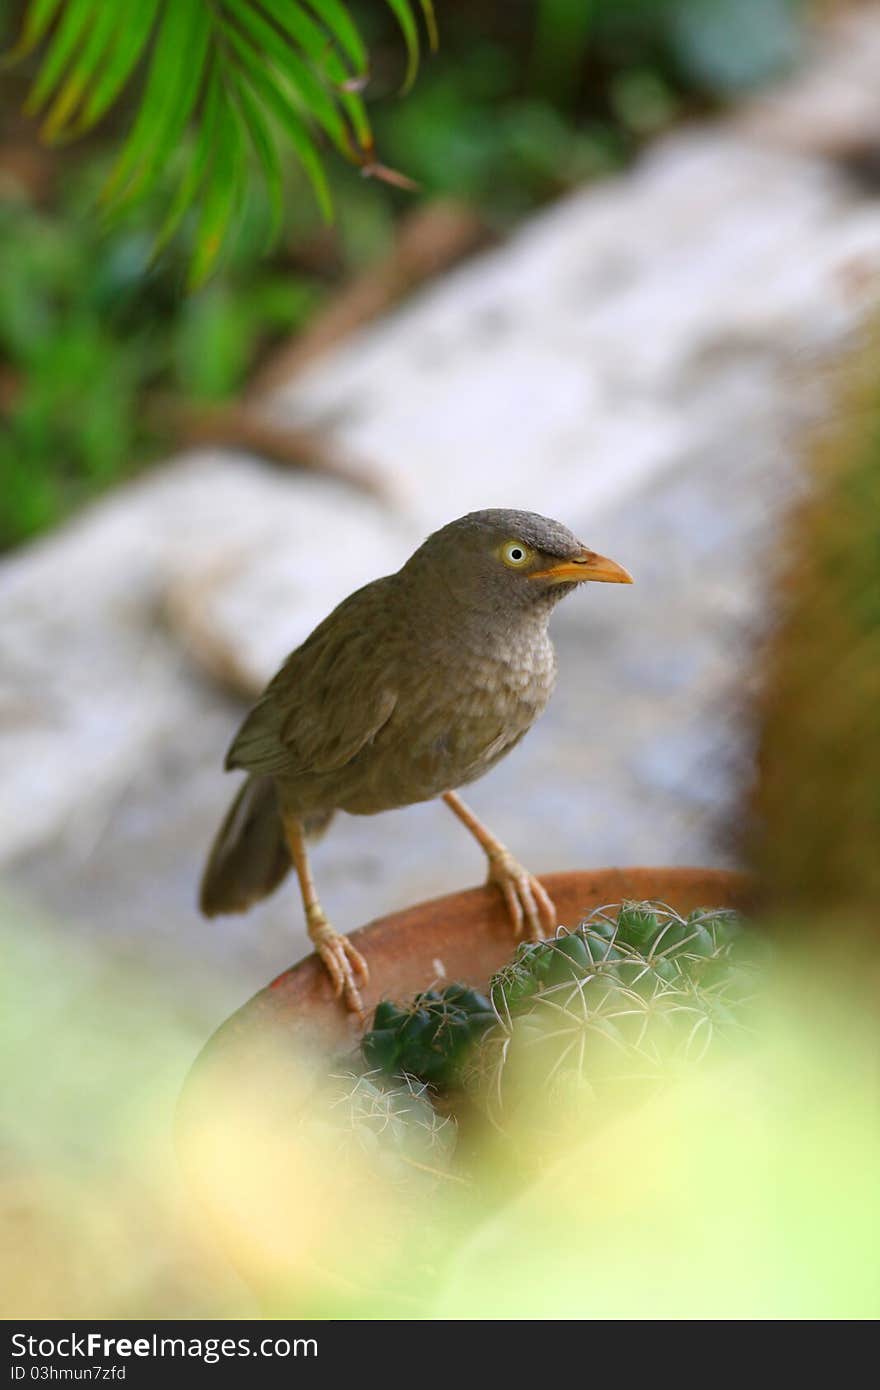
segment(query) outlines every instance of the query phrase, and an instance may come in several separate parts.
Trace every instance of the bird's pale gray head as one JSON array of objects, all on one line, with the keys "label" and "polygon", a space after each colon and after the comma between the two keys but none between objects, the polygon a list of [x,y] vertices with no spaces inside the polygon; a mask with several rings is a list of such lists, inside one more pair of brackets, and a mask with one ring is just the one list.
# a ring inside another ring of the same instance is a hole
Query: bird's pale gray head
[{"label": "bird's pale gray head", "polygon": [[507,613],[550,608],[580,583],[588,581],[631,583],[631,577],[625,569],[588,548],[567,528],[557,521],[530,512],[502,509],[491,509],[469,513],[432,534],[406,565],[403,572],[433,574],[436,585],[458,602],[482,611],[497,609]]}]

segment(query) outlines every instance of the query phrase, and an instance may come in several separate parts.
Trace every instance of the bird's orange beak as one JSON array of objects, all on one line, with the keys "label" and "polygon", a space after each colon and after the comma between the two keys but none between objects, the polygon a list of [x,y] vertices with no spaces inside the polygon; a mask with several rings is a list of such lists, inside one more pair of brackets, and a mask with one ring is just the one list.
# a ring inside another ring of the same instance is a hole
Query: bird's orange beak
[{"label": "bird's orange beak", "polygon": [[588,581],[631,584],[633,580],[629,572],[616,562],[589,550],[584,549],[580,554],[529,575],[533,579],[543,579],[554,583],[563,582],[584,582]]}]

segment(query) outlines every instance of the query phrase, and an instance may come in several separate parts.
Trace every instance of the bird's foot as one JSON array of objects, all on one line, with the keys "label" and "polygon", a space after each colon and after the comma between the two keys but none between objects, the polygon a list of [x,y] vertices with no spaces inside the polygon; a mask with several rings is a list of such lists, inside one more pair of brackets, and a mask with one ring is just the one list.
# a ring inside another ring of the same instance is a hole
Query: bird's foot
[{"label": "bird's foot", "polygon": [[312,909],[307,912],[309,935],[315,948],[331,978],[337,997],[343,997],[347,1009],[359,1015],[364,1016],[364,1008],[358,985],[366,985],[369,979],[369,969],[365,959],[347,937],[337,932],[330,924],[320,909]]},{"label": "bird's foot", "polygon": [[489,869],[487,882],[497,886],[502,894],[517,937],[524,933],[529,941],[539,941],[556,932],[557,916],[555,906],[541,883],[522,866],[507,849],[500,847],[497,851],[488,851]]}]

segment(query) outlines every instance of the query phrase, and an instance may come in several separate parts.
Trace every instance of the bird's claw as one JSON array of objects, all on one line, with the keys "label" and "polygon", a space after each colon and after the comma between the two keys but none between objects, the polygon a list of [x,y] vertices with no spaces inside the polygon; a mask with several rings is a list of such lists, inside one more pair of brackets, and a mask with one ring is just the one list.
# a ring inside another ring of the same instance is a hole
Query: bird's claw
[{"label": "bird's claw", "polygon": [[315,948],[331,978],[337,998],[344,998],[345,1005],[350,1011],[363,1016],[365,1011],[358,986],[367,984],[369,977],[369,968],[365,959],[347,937],[339,933],[324,919],[309,918],[309,932]]},{"label": "bird's claw", "polygon": [[519,937],[524,931],[528,940],[539,941],[555,932],[557,925],[557,917],[555,905],[539,881],[532,875],[505,849],[489,855],[488,883],[496,885],[502,893],[514,930],[515,936]]}]

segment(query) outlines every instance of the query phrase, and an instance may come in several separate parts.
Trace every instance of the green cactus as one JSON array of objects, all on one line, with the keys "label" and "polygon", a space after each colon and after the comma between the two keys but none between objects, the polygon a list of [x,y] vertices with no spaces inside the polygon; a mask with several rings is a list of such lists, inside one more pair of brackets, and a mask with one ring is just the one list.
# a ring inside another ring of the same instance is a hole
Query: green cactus
[{"label": "green cactus", "polygon": [[684,918],[661,904],[627,903],[618,908],[597,910],[575,931],[544,942],[520,946],[513,961],[492,979],[490,993],[498,1024],[481,1039],[463,1074],[463,1083],[501,1120],[525,1103],[539,1106],[553,1127],[576,1099],[617,1104],[626,1097],[644,1095],[747,1027],[747,1007],[755,989],[755,973],[747,948],[750,939],[736,913],[702,910]]},{"label": "green cactus", "polygon": [[507,1017],[537,993],[568,980],[582,980],[594,970],[616,966],[617,977],[634,985],[647,969],[671,983],[684,977],[707,982],[717,973],[714,967],[729,960],[735,949],[744,943],[744,929],[738,913],[724,909],[697,909],[685,919],[664,904],[624,902],[619,908],[597,908],[574,932],[562,932],[547,941],[521,944],[512,962],[494,976],[490,986],[493,1008]]},{"label": "green cactus", "polygon": [[684,961],[688,962],[687,969],[692,973],[698,960],[716,960],[730,955],[731,948],[743,945],[748,940],[740,914],[730,909],[694,909],[686,919],[664,904],[655,902],[645,903],[623,902],[615,916],[608,908],[597,909],[578,928],[589,936],[598,936],[615,946],[638,951],[653,963],[677,961],[679,974]]},{"label": "green cactus", "polygon": [[313,1125],[342,1159],[352,1156],[376,1169],[386,1181],[411,1186],[444,1177],[448,1174],[457,1139],[457,1127],[453,1118],[439,1115],[429,1099],[427,1086],[409,1077],[389,1085],[382,1076],[343,1072],[331,1078],[324,1105]]},{"label": "green cactus", "polygon": [[483,995],[460,984],[451,984],[441,992],[430,990],[416,996],[409,1006],[401,1009],[386,1000],[376,1007],[373,1028],[362,1039],[362,1055],[367,1066],[389,1076],[411,1076],[436,1086],[453,1085],[463,1059],[473,1044],[496,1020],[488,999]]}]

